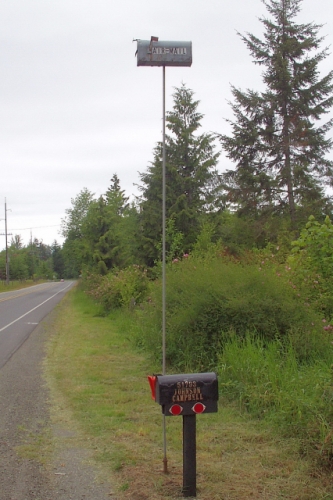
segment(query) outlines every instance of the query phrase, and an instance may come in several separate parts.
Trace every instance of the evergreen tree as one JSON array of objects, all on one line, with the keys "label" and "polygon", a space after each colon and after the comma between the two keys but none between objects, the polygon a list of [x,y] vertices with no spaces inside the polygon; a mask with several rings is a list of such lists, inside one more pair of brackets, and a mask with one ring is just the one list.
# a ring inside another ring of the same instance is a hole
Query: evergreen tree
[{"label": "evergreen tree", "polygon": [[137,242],[134,243],[136,227],[137,227],[137,214],[134,208],[129,205],[127,196],[125,196],[125,191],[121,189],[118,176],[114,174],[111,180],[111,185],[103,196],[100,196],[98,200],[92,201],[87,212],[82,225],[82,233],[85,250],[84,262],[86,266],[99,272],[105,274],[108,270],[116,268],[123,268],[135,261]]},{"label": "evergreen tree", "polygon": [[111,185],[106,192],[105,198],[106,196],[107,205],[111,208],[115,215],[122,215],[125,213],[129,206],[128,202],[129,198],[125,195],[125,191],[121,189],[120,182],[119,178],[118,178],[117,174],[114,174],[111,179]]},{"label": "evergreen tree", "polygon": [[129,202],[129,197],[125,196],[125,191],[121,189],[118,176],[115,173],[111,179],[111,185],[106,193],[107,213],[109,224],[109,230],[104,236],[104,242],[109,245],[110,261],[109,267],[119,268],[123,268],[133,263],[138,263],[138,213],[134,204]]},{"label": "evergreen tree", "polygon": [[294,20],[300,9],[301,0],[269,0],[263,1],[272,19],[261,18],[265,30],[263,41],[252,34],[241,37],[249,49],[255,63],[264,67],[263,80],[266,88],[263,92],[245,91],[232,87],[234,120],[229,122],[232,128],[232,135],[218,135],[228,157],[237,164],[234,170],[228,170],[224,176],[224,185],[231,205],[236,204],[240,213],[256,217],[267,213],[288,214],[292,227],[296,227],[298,210],[316,211],[325,204],[324,187],[332,184],[333,163],[324,157],[332,146],[332,140],[325,137],[333,124],[333,120],[314,126],[333,105],[333,71],[320,79],[318,65],[327,55],[327,49],[320,50],[322,39],[317,36],[321,26],[314,24],[297,24]]},{"label": "evergreen tree", "polygon": [[63,251],[61,247],[55,239],[51,247],[52,255],[52,266],[54,273],[57,278],[63,278],[65,275],[65,265]]},{"label": "evergreen tree", "polygon": [[13,246],[9,249],[9,253],[10,263],[9,268],[10,280],[24,280],[29,278],[29,272],[25,254],[24,249],[17,249]]},{"label": "evergreen tree", "polygon": [[76,197],[71,199],[72,207],[65,210],[66,216],[61,222],[61,234],[67,239],[72,239],[70,240],[79,239],[82,237],[82,224],[88,211],[90,205],[94,198],[93,197],[94,195],[87,188],[83,188],[80,192]]},{"label": "evergreen tree", "polygon": [[66,216],[62,221],[61,234],[64,236],[65,240],[63,247],[63,254],[65,265],[65,269],[64,273],[66,278],[77,277],[81,273],[86,256],[86,250],[82,232],[82,226],[88,212],[89,207],[93,200],[93,194],[87,188],[83,188],[79,194],[74,198],[71,199],[72,207],[65,210]]},{"label": "evergreen tree", "polygon": [[[166,135],[166,218],[174,220],[174,227],[177,232],[183,234],[185,250],[189,250],[195,240],[199,230],[201,216],[209,210],[214,200],[214,191],[218,182],[216,167],[219,154],[214,152],[213,138],[211,134],[198,134],[203,116],[197,109],[199,102],[193,99],[194,92],[184,85],[175,89],[173,110],[167,113],[166,120],[166,126],[170,133]],[[157,253],[157,248],[161,239],[162,225],[162,143],[158,143],[154,151],[154,160],[145,173],[140,174],[142,183],[140,187],[142,194],[140,209],[141,228],[143,239],[143,244],[146,261],[150,264],[160,257]]]},{"label": "evergreen tree", "polygon": [[[97,267],[101,270],[107,271],[109,256],[109,245],[104,241],[104,237],[109,229],[109,223],[107,215],[107,205],[105,197],[101,196],[96,200],[92,201],[90,205],[82,225],[82,235],[85,248],[84,257],[84,264],[90,268]],[[102,262],[106,263],[103,266]]]},{"label": "evergreen tree", "polygon": [[14,237],[11,238],[11,241],[10,246],[16,249],[21,249],[23,248],[23,244],[21,235],[15,234]]}]

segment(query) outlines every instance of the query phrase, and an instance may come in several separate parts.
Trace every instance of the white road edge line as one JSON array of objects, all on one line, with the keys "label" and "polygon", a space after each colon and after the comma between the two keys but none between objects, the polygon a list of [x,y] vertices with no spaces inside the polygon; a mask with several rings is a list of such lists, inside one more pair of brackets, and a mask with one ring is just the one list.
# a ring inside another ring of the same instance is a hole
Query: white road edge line
[{"label": "white road edge line", "polygon": [[57,295],[65,290],[70,286],[73,284],[71,282],[70,284],[50,297],[32,309],[21,316],[4,327],[0,329],[0,333],[1,332],[12,325],[26,316],[44,304],[53,298]]}]

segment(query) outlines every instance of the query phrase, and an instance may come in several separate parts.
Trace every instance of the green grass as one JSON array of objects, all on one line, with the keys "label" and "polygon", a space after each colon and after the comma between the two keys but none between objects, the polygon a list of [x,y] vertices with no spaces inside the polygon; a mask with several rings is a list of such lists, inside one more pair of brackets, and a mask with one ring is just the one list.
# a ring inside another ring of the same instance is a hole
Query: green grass
[{"label": "green grass", "polygon": [[12,291],[24,288],[38,284],[45,282],[45,280],[40,280],[36,281],[30,280],[19,281],[14,280],[10,280],[8,285],[5,281],[0,281],[0,293],[3,292]]},{"label": "green grass", "polygon": [[[160,366],[154,366],[144,354],[134,349],[130,333],[129,314],[120,312],[114,313],[109,317],[100,317],[101,311],[79,291],[73,289],[59,305],[57,319],[52,326],[46,366],[47,379],[52,392],[53,414],[55,420],[77,423],[83,442],[94,452],[94,459],[100,463],[113,484],[117,485],[117,499],[156,500],[181,498],[182,474],[182,418],[173,417],[167,418],[168,475],[163,474],[162,420],[160,407],[151,398],[146,376],[160,370]],[[299,453],[302,443],[302,439],[282,437],[268,422],[261,421],[241,412],[238,406],[229,402],[221,391],[219,413],[197,416],[197,497],[202,500],[259,499],[319,500],[333,498],[333,490],[330,473],[315,466],[310,457]]]},{"label": "green grass", "polygon": [[244,341],[235,338],[226,345],[220,357],[219,369],[220,381],[224,394],[234,401],[238,401],[240,408],[274,425],[281,434],[287,436],[296,436],[303,440],[304,446],[313,457],[328,466],[332,466],[332,422],[333,418],[332,407],[333,390],[332,377],[332,367],[333,359],[332,346],[328,346],[326,357],[315,357],[308,364],[299,364],[292,345],[282,345],[278,340],[265,345],[262,340],[248,336]]}]

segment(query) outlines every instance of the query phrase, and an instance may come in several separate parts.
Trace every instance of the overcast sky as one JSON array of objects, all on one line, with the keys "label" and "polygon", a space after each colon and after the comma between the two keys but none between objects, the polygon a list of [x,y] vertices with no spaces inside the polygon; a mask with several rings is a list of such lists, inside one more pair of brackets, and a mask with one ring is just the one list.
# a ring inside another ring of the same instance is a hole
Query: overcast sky
[{"label": "overcast sky", "polygon": [[[231,99],[230,84],[243,88],[261,89],[261,69],[253,64],[248,50],[237,34],[249,32],[261,37],[264,30],[258,18],[267,14],[261,0],[120,0],[3,0],[0,4],[0,163],[1,167],[0,204],[0,232],[4,234],[5,202],[7,198],[8,233],[21,234],[25,245],[29,242],[31,235],[50,245],[56,238],[61,244],[60,223],[75,196],[86,187],[98,196],[106,191],[115,172],[120,179],[121,186],[129,196],[137,193],[138,172],[143,172],[151,160],[154,146],[161,139],[162,121],[162,68],[136,67],[136,38],[149,40],[151,36],[158,36],[160,40],[193,41],[193,64],[191,68],[166,68],[166,108],[171,110],[173,89],[183,82],[195,92],[195,98],[200,100],[199,111],[204,114],[202,131],[225,132],[229,130],[225,120],[231,113],[227,101]],[[303,0],[299,22],[314,22],[324,25],[319,34],[326,37],[324,45],[333,45],[333,0]],[[333,54],[320,65],[323,76],[333,68]],[[229,164],[221,157],[220,171]],[[0,235],[0,250],[5,244],[5,237]]]}]

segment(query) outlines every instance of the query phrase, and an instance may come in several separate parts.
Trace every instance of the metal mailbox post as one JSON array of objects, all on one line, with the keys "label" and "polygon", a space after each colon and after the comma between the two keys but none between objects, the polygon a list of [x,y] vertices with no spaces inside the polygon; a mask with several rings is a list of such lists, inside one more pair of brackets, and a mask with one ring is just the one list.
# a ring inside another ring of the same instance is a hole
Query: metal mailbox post
[{"label": "metal mailbox post", "polygon": [[[137,39],[137,66],[157,66],[163,68],[163,148],[162,175],[162,372],[164,376],[166,372],[166,161],[165,132],[166,128],[165,95],[165,74],[167,66],[179,67],[184,66],[188,67],[192,65],[192,42],[174,41],[159,41],[159,38],[152,35],[150,40],[141,40]],[[164,454],[163,462],[164,466],[164,472],[167,473],[166,433],[165,415],[163,415],[163,432]]]},{"label": "metal mailbox post", "polygon": [[152,392],[153,399],[161,405],[163,415],[168,416],[177,416],[181,415],[183,418],[183,493],[184,497],[196,497],[196,414],[217,412],[218,408],[218,384],[217,375],[213,372],[209,373],[184,374],[168,375],[160,375],[148,377]]}]

